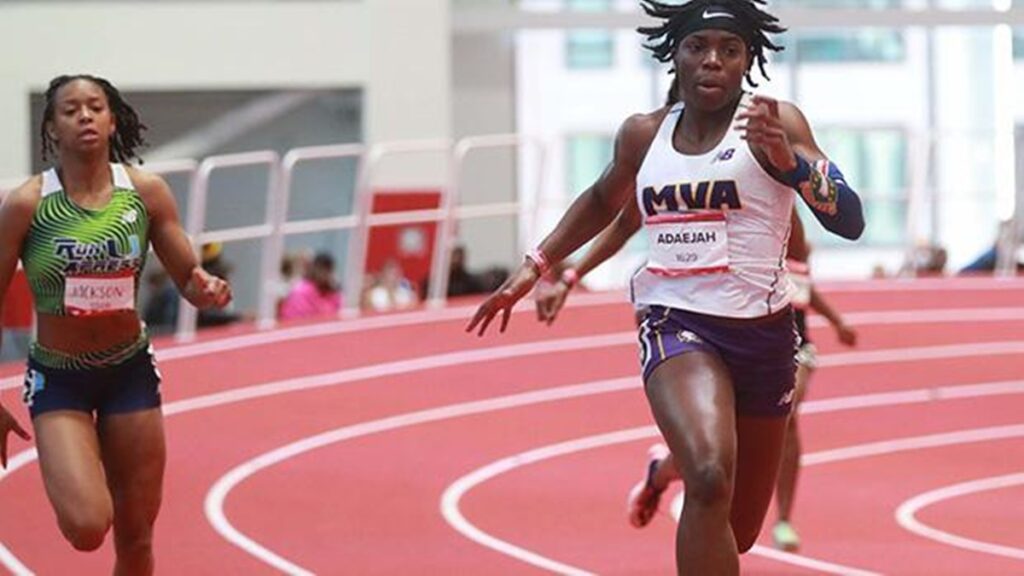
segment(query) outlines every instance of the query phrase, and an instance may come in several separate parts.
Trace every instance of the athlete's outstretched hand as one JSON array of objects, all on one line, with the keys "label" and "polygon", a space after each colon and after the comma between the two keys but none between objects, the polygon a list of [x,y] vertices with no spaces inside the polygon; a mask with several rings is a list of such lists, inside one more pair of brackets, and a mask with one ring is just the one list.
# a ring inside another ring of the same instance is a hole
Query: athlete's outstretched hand
[{"label": "athlete's outstretched hand", "polygon": [[538,321],[544,322],[550,326],[556,319],[558,314],[565,304],[570,288],[565,282],[558,281],[553,283],[541,283],[538,287],[535,297],[535,301]]},{"label": "athlete's outstretched hand", "polygon": [[232,296],[230,285],[224,280],[209,273],[197,266],[193,270],[183,294],[187,300],[199,309],[216,308],[223,308],[231,302]]},{"label": "athlete's outstretched hand", "polygon": [[757,148],[763,151],[772,165],[781,172],[788,172],[796,167],[796,157],[787,135],[783,127],[779,112],[779,104],[777,100],[763,96],[757,95],[752,98],[752,103],[736,115],[736,119],[746,121],[735,128],[744,133],[741,137]]},{"label": "athlete's outstretched hand", "polygon": [[504,332],[508,324],[513,306],[522,298],[530,292],[540,277],[534,265],[529,262],[524,262],[513,275],[488,298],[481,305],[466,328],[466,332],[471,332],[479,325],[478,336],[482,336],[497,313],[502,311],[502,318],[500,332]]},{"label": "athlete's outstretched hand", "polygon": [[0,405],[0,467],[6,469],[7,465],[7,440],[9,432],[13,432],[24,440],[30,440],[31,436],[22,427],[12,415],[8,412],[6,408]]},{"label": "athlete's outstretched hand", "polygon": [[840,323],[835,326],[836,335],[841,343],[847,346],[856,346],[857,334],[858,333],[844,323]]}]

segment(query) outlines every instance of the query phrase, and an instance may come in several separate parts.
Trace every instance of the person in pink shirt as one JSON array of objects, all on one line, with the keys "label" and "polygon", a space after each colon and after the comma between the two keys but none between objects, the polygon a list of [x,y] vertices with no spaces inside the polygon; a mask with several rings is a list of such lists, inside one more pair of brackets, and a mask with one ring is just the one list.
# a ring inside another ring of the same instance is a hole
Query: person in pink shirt
[{"label": "person in pink shirt", "polygon": [[341,292],[334,277],[334,259],[329,253],[321,252],[315,255],[306,275],[297,282],[285,298],[281,305],[279,314],[280,320],[287,320],[333,314],[337,314],[342,306],[342,299]]}]

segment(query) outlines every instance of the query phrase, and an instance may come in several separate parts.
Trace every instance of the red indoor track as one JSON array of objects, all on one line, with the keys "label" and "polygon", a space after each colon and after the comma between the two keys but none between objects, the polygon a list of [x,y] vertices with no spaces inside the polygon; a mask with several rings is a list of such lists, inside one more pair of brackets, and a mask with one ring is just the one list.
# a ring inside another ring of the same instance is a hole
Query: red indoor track
[{"label": "red indoor track", "polygon": [[[624,497],[641,472],[646,447],[658,439],[640,386],[631,311],[619,294],[580,295],[553,328],[537,324],[525,308],[514,317],[509,333],[478,338],[462,332],[471,307],[285,327],[269,332],[225,331],[205,333],[193,345],[159,341],[169,451],[164,501],[155,539],[159,574],[528,574],[533,573],[672,574],[674,522],[668,508],[644,531],[627,526]],[[760,546],[742,559],[745,574],[1024,574],[1024,280],[955,279],[928,281],[884,281],[824,286],[834,304],[861,333],[858,349],[842,349],[828,328],[815,321],[811,330],[822,354],[801,422],[806,457],[794,517],[804,541],[800,557],[775,554],[764,529]],[[0,482],[0,572],[52,574],[108,574],[112,565],[112,542],[93,554],[76,553],[59,535],[29,444],[14,439],[12,467]],[[17,384],[20,365],[0,366],[7,389]],[[27,417],[10,388],[3,399],[23,422]]]}]

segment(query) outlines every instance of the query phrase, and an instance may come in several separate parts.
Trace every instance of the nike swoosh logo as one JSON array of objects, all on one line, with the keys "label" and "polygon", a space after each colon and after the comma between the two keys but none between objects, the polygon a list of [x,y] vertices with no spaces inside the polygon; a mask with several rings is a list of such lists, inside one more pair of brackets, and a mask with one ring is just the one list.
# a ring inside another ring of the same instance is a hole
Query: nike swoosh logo
[{"label": "nike swoosh logo", "polygon": [[702,15],[704,19],[710,19],[719,17],[735,18],[732,14],[725,12],[711,12],[706,9]]}]

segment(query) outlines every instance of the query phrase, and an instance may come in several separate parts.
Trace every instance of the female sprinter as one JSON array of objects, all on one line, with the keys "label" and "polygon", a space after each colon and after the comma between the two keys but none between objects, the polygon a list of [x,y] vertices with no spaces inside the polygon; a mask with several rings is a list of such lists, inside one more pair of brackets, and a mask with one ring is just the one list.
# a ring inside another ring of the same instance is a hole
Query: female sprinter
[{"label": "female sprinter", "polygon": [[671,450],[688,489],[676,543],[678,572],[696,574],[738,574],[738,554],[750,549],[758,534],[773,492],[793,393],[795,336],[784,267],[785,248],[795,196],[800,195],[824,227],[850,240],[860,237],[864,224],[860,200],[817,146],[806,119],[794,105],[744,93],[742,84],[756,60],[763,73],[766,49],[777,50],[766,34],[783,32],[774,17],[758,8],[758,0],[695,0],[679,5],[641,0],[646,12],[662,23],[642,29],[657,60],[673,63],[680,102],[626,119],[618,132],[612,161],[598,180],[578,197],[552,233],[525,260],[507,282],[481,305],[467,327],[482,334],[500,311],[502,331],[507,325],[513,304],[527,294],[552,263],[560,261],[606,227],[632,193],[651,239],[648,265],[632,278],[633,303],[649,307],[640,331],[644,387],[655,419]]},{"label": "female sprinter", "polygon": [[[41,133],[44,157],[56,151],[57,165],[9,194],[0,209],[0,302],[20,258],[32,288],[37,315],[37,338],[30,350],[23,397],[31,415],[45,488],[63,535],[77,550],[95,551],[113,526],[116,555],[115,574],[145,575],[153,572],[152,534],[161,499],[165,452],[158,373],[146,331],[138,315],[137,288],[150,244],[184,296],[197,308],[224,307],[232,297],[227,283],[203,271],[181,226],[172,192],[160,177],[120,164],[136,157],[144,128],[135,111],[108,81],[90,75],[56,77],[47,88]],[[0,405],[0,444],[5,448],[8,431],[24,432]]]},{"label": "female sprinter", "polygon": [[[797,365],[792,409],[784,443],[776,492],[778,518],[772,530],[773,539],[777,548],[792,552],[798,551],[800,540],[791,520],[801,456],[801,444],[798,413],[811,376],[817,365],[817,352],[806,330],[806,309],[810,308],[825,317],[833,328],[839,341],[846,346],[856,346],[857,333],[844,322],[841,316],[812,284],[808,264],[810,251],[799,216],[794,209],[791,219],[792,226],[787,245],[787,270],[793,289],[791,300],[794,311],[794,321],[799,343],[795,357]],[[599,235],[585,255],[572,267],[567,267],[556,281],[543,283],[539,286],[535,297],[538,319],[551,325],[563,307],[570,291],[588,273],[616,253],[641,226],[636,204],[628,203],[608,228]],[[630,523],[638,528],[646,526],[657,511],[662,495],[672,482],[680,479],[673,456],[664,445],[658,444],[649,449],[643,477],[630,492],[626,509]],[[638,313],[638,324],[644,319]]]}]

